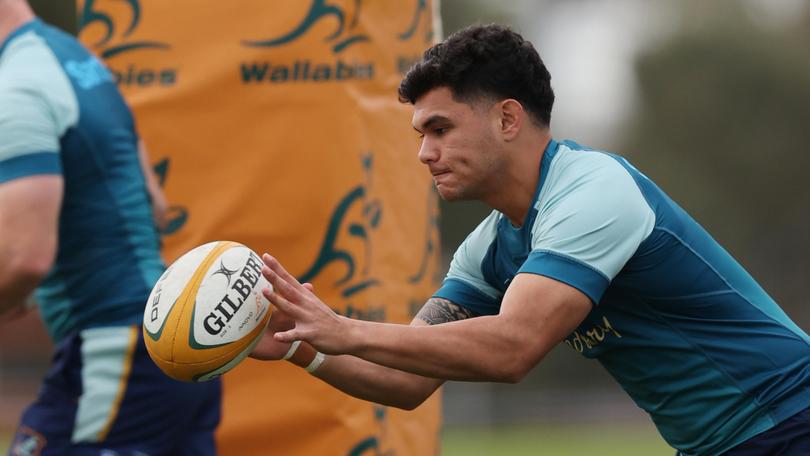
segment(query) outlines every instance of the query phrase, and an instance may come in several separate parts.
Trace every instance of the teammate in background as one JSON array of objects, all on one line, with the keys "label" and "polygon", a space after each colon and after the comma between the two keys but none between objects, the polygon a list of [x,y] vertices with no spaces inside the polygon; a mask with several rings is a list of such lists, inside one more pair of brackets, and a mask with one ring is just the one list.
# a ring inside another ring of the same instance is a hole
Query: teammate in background
[{"label": "teammate in background", "polygon": [[108,70],[72,37],[39,21],[25,0],[0,0],[0,314],[18,311],[36,286],[36,300],[48,331],[56,344],[52,366],[37,399],[24,413],[10,449],[11,455],[116,454],[177,454],[202,455],[214,453],[213,431],[219,420],[220,384],[216,381],[203,384],[185,384],[171,380],[158,370],[146,353],[140,329],[144,306],[151,288],[163,271],[156,222],[161,223],[166,204],[148,168],[145,150],[138,143],[134,121]]},{"label": "teammate in background", "polygon": [[277,318],[253,356],[265,359],[291,359],[324,381],[358,398],[405,408],[414,408],[446,380],[519,382],[552,348],[563,341],[576,351],[603,364],[640,407],[649,413],[666,441],[684,455],[810,455],[810,337],[792,321],[741,266],[664,192],[623,158],[552,138],[549,126],[554,97],[547,69],[531,44],[505,27],[491,25],[466,28],[428,50],[400,83],[400,99],[414,105],[413,125],[422,138],[419,159],[427,166],[442,197],[449,201],[478,199],[495,209],[456,250],[446,280],[409,326],[352,320],[335,314],[306,286],[300,284],[273,258],[265,254],[265,274],[276,290],[265,294],[288,319]]}]

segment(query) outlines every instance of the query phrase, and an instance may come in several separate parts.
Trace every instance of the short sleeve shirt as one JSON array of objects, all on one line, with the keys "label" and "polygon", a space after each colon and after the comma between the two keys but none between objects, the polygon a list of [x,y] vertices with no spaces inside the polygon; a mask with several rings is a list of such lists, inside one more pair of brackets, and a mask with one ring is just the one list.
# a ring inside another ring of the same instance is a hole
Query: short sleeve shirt
[{"label": "short sleeve shirt", "polygon": [[564,342],[585,357],[599,360],[642,409],[649,413],[665,439],[684,454],[719,454],[810,406],[810,337],[794,323],[743,268],[705,230],[658,187],[622,157],[586,148],[569,141],[551,141],[543,155],[534,202],[523,225],[515,228],[503,214],[493,211],[466,239],[456,252],[443,285],[435,294],[482,315],[498,314],[505,291],[516,274],[540,274],[578,289],[594,303],[593,311]]},{"label": "short sleeve shirt", "polygon": [[109,71],[75,39],[37,19],[25,24],[14,31],[0,45],[0,186],[11,181],[38,175],[61,175],[64,182],[64,194],[59,218],[58,249],[55,264],[35,293],[41,314],[52,337],[58,341],[75,331],[87,328],[138,323],[142,318],[145,299],[163,269],[157,233],[138,153],[134,120]]}]

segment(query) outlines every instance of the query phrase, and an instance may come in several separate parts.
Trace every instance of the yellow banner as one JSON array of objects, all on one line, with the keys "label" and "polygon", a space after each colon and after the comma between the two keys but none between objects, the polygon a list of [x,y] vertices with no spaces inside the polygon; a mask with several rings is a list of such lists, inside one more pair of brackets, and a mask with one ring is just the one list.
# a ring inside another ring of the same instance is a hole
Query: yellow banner
[{"label": "yellow banner", "polygon": [[[172,206],[172,222],[166,233],[164,254],[169,261],[195,246],[213,240],[237,240],[260,252],[271,252],[302,280],[312,282],[320,296],[338,312],[356,318],[407,323],[436,287],[440,274],[436,200],[429,177],[416,158],[417,140],[410,126],[411,108],[397,101],[396,89],[404,71],[438,35],[436,5],[430,1],[294,0],[219,2],[140,0],[79,0],[80,39],[106,61],[133,110]],[[351,398],[284,362],[263,363],[248,360],[224,377],[223,421],[218,434],[220,454],[361,455],[430,455],[438,452],[439,401],[436,396],[414,412],[402,412]]]}]

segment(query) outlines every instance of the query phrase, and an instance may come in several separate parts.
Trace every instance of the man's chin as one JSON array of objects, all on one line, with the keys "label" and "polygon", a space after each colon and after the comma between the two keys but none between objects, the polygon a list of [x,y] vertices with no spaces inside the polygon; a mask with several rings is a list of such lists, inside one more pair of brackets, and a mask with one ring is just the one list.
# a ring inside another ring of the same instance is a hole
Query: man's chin
[{"label": "man's chin", "polygon": [[438,195],[445,201],[450,202],[454,202],[471,200],[472,198],[467,197],[463,192],[454,191],[450,189],[443,188],[441,185],[436,187]]}]

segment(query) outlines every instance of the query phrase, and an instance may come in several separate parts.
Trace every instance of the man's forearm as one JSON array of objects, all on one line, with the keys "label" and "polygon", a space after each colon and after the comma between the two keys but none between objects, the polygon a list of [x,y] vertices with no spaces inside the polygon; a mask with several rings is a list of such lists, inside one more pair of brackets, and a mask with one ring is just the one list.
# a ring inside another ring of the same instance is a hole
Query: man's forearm
[{"label": "man's forearm", "polygon": [[442,384],[442,380],[424,377],[378,365],[350,355],[328,356],[324,362],[313,375],[349,395],[365,400],[389,406],[410,410],[421,404],[425,400]]},{"label": "man's forearm", "polygon": [[41,279],[40,277],[32,277],[34,278],[20,279],[10,283],[0,283],[0,315],[8,311],[24,307],[29,297]]},{"label": "man's forearm", "polygon": [[9,252],[5,251],[0,246],[0,315],[10,310],[23,307],[26,301],[43,277],[41,270],[35,270],[27,271],[19,265],[19,258],[14,258],[10,256]]},{"label": "man's forearm", "polygon": [[0,184],[0,312],[22,305],[26,299],[53,266],[57,248],[58,221],[63,193],[63,177],[56,175],[37,175],[14,180]]},{"label": "man's forearm", "polygon": [[353,321],[352,339],[356,342],[351,350],[352,354],[374,363],[428,377],[450,380],[512,382],[519,380],[523,373],[520,367],[526,364],[519,357],[520,353],[502,318],[495,316],[486,316],[432,326],[411,326]]},{"label": "man's forearm", "polygon": [[521,380],[548,352],[581,324],[593,307],[591,300],[577,289],[544,276],[532,274],[518,274],[506,292],[498,315],[477,317],[428,326],[409,326],[349,320],[341,320],[340,325],[347,330],[336,331],[342,342],[334,349],[340,353],[353,354],[374,363],[428,377],[468,381],[490,381],[515,383]]}]

